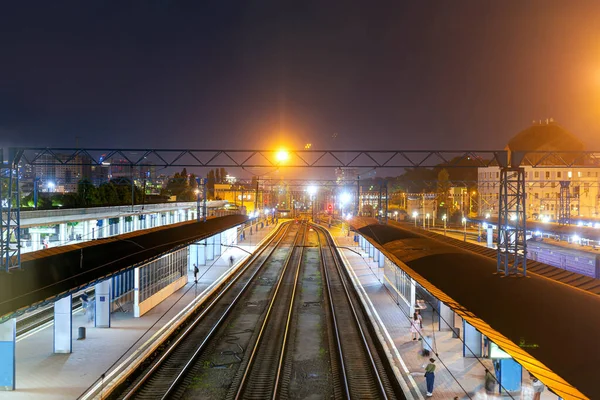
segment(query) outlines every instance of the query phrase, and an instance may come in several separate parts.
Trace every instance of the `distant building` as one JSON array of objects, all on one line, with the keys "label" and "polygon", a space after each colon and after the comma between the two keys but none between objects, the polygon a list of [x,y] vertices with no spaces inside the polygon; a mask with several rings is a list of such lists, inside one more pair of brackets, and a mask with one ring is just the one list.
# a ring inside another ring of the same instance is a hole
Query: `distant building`
[{"label": "distant building", "polygon": [[[71,162],[57,165],[58,160],[65,162],[70,159],[70,155],[60,154],[53,155],[47,154],[43,154],[36,160],[36,164],[33,167],[33,180],[38,179],[38,189],[42,192],[57,192],[61,193],[68,192],[77,192],[77,184],[82,177],[82,166],[77,164],[82,164],[81,156],[75,156]],[[44,165],[45,163],[54,165]]]},{"label": "distant building", "polygon": [[255,189],[241,187],[237,185],[225,184],[219,184],[215,183],[214,188],[215,198],[228,201],[232,205],[240,207],[244,207],[247,213],[253,212],[255,208]]},{"label": "distant building", "polygon": [[[600,177],[598,168],[587,167],[570,168],[553,166],[558,164],[563,165],[563,161],[556,161],[549,157],[546,161],[537,155],[540,167],[525,167],[526,199],[526,213],[528,218],[549,221],[556,221],[559,217],[561,182],[568,187],[570,210],[571,217],[600,218]],[[553,152],[584,151],[586,146],[575,136],[551,120],[534,124],[511,139],[505,149],[512,151],[532,151],[536,150]],[[499,193],[500,171],[499,167],[478,168],[478,184],[480,203],[480,215],[490,214],[497,215],[499,202]],[[557,153],[563,160],[567,161],[574,156],[568,153]]]}]

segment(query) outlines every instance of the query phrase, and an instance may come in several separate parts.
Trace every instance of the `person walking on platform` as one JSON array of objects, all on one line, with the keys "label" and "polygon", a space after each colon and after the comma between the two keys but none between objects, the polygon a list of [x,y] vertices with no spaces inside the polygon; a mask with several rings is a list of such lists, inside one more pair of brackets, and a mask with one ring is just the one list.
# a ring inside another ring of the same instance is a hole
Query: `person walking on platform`
[{"label": "person walking on platform", "polygon": [[88,311],[88,322],[92,322],[94,321],[95,309],[95,299],[91,299],[89,302]]},{"label": "person walking on platform", "polygon": [[89,305],[89,300],[88,295],[84,292],[83,292],[80,298],[82,303],[82,308],[85,316],[86,314],[87,316]]},{"label": "person walking on platform", "polygon": [[428,397],[432,397],[433,395],[433,389],[435,377],[435,373],[434,372],[436,368],[435,362],[435,358],[429,358],[430,363],[426,366],[425,371],[426,384],[427,388],[427,392],[426,396]]},{"label": "person walking on platform", "polygon": [[199,271],[199,270],[195,263],[194,266],[194,278],[196,285],[198,282],[198,278],[197,278]]},{"label": "person walking on platform", "polygon": [[419,321],[420,328],[422,329],[423,327],[423,318],[422,318],[420,310],[416,310],[415,313],[416,314]]},{"label": "person walking on platform", "polygon": [[545,387],[543,383],[534,376],[530,374],[531,380],[532,378],[532,383],[534,395],[533,396],[533,400],[540,400],[541,396],[541,393],[544,391]]},{"label": "person walking on platform", "polygon": [[417,340],[417,336],[419,341],[423,339],[420,337],[421,327],[421,322],[416,312],[413,314],[413,318],[411,321],[411,326],[410,330],[412,335],[412,340]]},{"label": "person walking on platform", "polygon": [[230,263],[230,267],[232,267],[234,263],[234,258],[235,257],[231,256],[229,258]]}]

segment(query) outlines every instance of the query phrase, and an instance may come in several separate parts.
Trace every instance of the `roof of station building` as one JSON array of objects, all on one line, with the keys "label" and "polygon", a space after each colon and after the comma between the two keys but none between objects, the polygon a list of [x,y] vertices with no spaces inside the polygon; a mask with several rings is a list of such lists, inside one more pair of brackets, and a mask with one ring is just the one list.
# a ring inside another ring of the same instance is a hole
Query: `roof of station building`
[{"label": "roof of station building", "polygon": [[587,148],[580,139],[570,132],[558,124],[552,121],[539,121],[519,133],[509,140],[507,147],[508,150],[513,151],[583,151]]},{"label": "roof of station building", "polygon": [[600,347],[584,345],[592,338],[600,336],[600,297],[535,274],[530,274],[525,278],[507,278],[496,274],[496,261],[491,259],[419,234],[410,230],[397,228],[386,225],[367,225],[358,230],[382,249],[386,255],[421,285],[489,338],[554,391],[564,398],[600,398],[600,387],[595,384],[596,368],[588,368],[600,359]]},{"label": "roof of station building", "polygon": [[137,265],[143,264],[175,250],[238,225],[246,221],[248,217],[241,215],[232,215],[216,218],[210,218],[205,222],[186,222],[138,231],[123,235],[28,253],[22,256],[22,269],[0,276],[0,316],[4,317],[16,311],[66,294],[74,289],[86,287],[93,282]]}]

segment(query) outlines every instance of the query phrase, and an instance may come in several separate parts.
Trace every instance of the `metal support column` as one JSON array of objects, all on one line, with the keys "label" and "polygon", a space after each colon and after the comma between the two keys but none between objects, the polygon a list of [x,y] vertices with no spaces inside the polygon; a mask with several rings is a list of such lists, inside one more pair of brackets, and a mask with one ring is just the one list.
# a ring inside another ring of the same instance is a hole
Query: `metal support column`
[{"label": "metal support column", "polygon": [[201,183],[201,178],[197,177],[196,176],[196,181],[198,186],[196,190],[196,221],[199,222],[200,222],[200,191],[199,187]]},{"label": "metal support column", "polygon": [[525,175],[524,168],[518,167],[502,167],[500,174],[499,211],[498,218],[497,257],[497,273],[504,273],[505,276],[521,274],[526,276],[526,208]]},{"label": "metal support column", "polygon": [[356,204],[356,215],[357,217],[360,216],[360,176],[357,176],[357,185]]},{"label": "metal support column", "polygon": [[570,195],[570,181],[560,181],[560,189],[558,221],[560,225],[570,225],[571,196]]},{"label": "metal support column", "polygon": [[378,202],[377,215],[377,219],[380,224],[382,223],[381,213],[382,209],[382,193],[383,187],[381,184],[379,187]]},{"label": "metal support column", "polygon": [[203,222],[206,222],[207,216],[207,187],[206,189],[208,179],[207,178],[203,178],[202,180],[203,190]]},{"label": "metal support column", "polygon": [[19,181],[19,162],[23,152],[22,150],[10,149],[0,149],[0,271],[8,271],[15,268],[20,268],[20,263],[21,259],[20,254],[20,204]]},{"label": "metal support column", "polygon": [[387,226],[388,220],[388,210],[389,202],[388,187],[388,183],[389,182],[385,181],[385,223]]}]

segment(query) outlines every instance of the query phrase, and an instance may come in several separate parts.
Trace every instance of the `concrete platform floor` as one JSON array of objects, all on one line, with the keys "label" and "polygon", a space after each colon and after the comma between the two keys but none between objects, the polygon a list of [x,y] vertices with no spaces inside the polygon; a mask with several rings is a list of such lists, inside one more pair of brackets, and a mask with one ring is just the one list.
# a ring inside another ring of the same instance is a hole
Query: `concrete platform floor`
[{"label": "concrete platform floor", "polygon": [[[187,284],[141,318],[134,318],[130,307],[124,307],[126,312],[116,312],[112,314],[111,328],[95,328],[81,312],[73,315],[73,352],[69,354],[53,354],[53,329],[50,327],[17,342],[16,391],[0,392],[0,399],[5,400],[21,400],[30,399],[53,400],[76,399],[88,389],[93,383],[137,348],[136,344],[142,344],[187,305],[217,278],[230,267],[229,257],[233,255],[236,263],[249,255],[245,251],[252,252],[260,241],[274,228],[272,224],[250,235],[246,233],[246,240],[238,243],[239,248],[223,248],[223,253],[220,258],[207,262],[207,266],[199,266],[199,285],[194,285],[193,275],[190,271]],[[76,340],[79,326],[87,327],[87,336],[85,340]]]},{"label": "concrete platform floor", "polygon": [[[420,356],[421,341],[412,341],[408,316],[404,314],[382,282],[384,278],[384,268],[380,268],[353,240],[353,236],[337,227],[329,229],[339,247],[347,247],[340,249],[374,308],[384,330],[393,343],[397,352],[394,362],[402,374],[404,381],[413,394],[408,399],[426,399],[426,390],[424,369],[429,357]],[[483,358],[478,361],[473,358],[463,358],[462,353],[462,341],[452,337],[451,331],[438,331],[437,323],[432,323],[432,319],[426,310],[423,314],[423,335],[435,335],[435,345],[438,353],[435,379],[433,399],[452,399],[456,397],[460,399],[510,399],[510,396],[500,396],[486,393],[484,386],[485,367],[493,371],[491,360]],[[522,393],[512,398],[522,400],[533,399],[533,392],[528,372],[523,370]],[[557,400],[557,396],[545,389],[541,396],[541,400]]]}]

